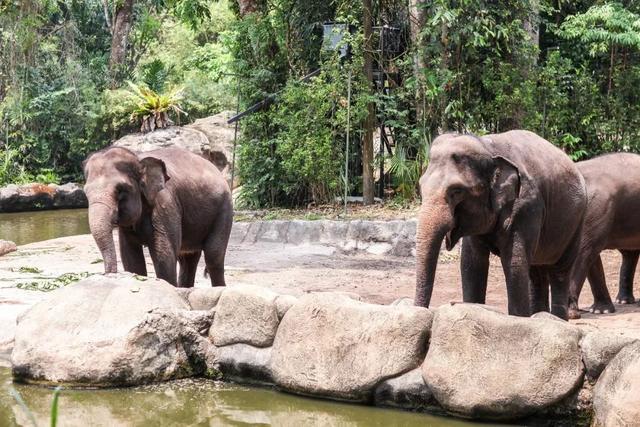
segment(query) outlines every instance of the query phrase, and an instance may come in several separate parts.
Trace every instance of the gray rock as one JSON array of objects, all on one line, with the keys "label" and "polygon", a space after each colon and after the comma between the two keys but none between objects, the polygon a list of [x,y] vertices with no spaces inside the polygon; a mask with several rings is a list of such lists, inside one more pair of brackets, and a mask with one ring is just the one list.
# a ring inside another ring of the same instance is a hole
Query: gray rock
[{"label": "gray rock", "polygon": [[201,132],[197,130],[184,127],[174,126],[161,129],[157,129],[152,132],[144,133],[136,133],[127,135],[114,142],[112,145],[126,148],[136,152],[145,152],[167,147],[178,146],[198,155],[202,155],[203,151],[208,147],[209,142],[206,136]]},{"label": "gray rock", "polygon": [[81,186],[74,183],[70,183],[60,186],[53,184],[46,185],[37,183],[33,183],[18,186],[13,184],[0,189],[0,212],[15,212],[65,208],[66,209],[87,207],[87,200]]},{"label": "gray rock", "polygon": [[88,201],[83,189],[83,187],[75,183],[68,183],[66,184],[54,187],[55,191],[53,195],[53,206],[58,209],[81,208],[86,208],[88,205]]},{"label": "gray rock", "polygon": [[53,292],[49,298],[35,305],[18,318],[12,360],[14,378],[20,381],[39,383],[60,383],[74,386],[105,387],[132,385],[192,376],[205,369],[204,359],[198,355],[208,343],[200,334],[202,329],[206,330],[210,319],[205,312],[189,312],[188,306],[171,285],[161,280],[147,278],[142,282],[127,272],[106,276],[96,275]]},{"label": "gray rock", "polygon": [[[185,126],[185,128],[196,130],[205,135],[208,141],[208,146],[201,148],[203,157],[207,158],[219,168],[223,173],[230,175],[230,169],[232,160],[234,132],[234,125],[226,123],[228,119],[236,113],[228,111],[223,112],[204,118],[198,119],[193,123]],[[240,137],[240,132],[237,136]]]},{"label": "gray rock", "polygon": [[585,335],[581,342],[582,355],[587,371],[587,375],[592,379],[597,379],[608,364],[618,353],[622,348],[637,340],[632,338],[619,335],[615,335],[612,331],[595,331]]},{"label": "gray rock", "polygon": [[593,426],[616,427],[637,426],[640,419],[640,366],[640,341],[626,346],[617,354],[605,369],[596,384],[593,399],[594,415]]},{"label": "gray rock", "polygon": [[416,368],[400,376],[383,381],[375,390],[374,401],[376,406],[387,406],[396,407],[414,410],[427,408],[438,404],[424,381],[420,368]]},{"label": "gray rock", "polygon": [[209,310],[215,307],[218,302],[221,295],[226,287],[208,287],[206,288],[192,288],[192,291],[188,295],[187,300],[193,310]]},{"label": "gray rock", "polygon": [[291,295],[279,295],[276,299],[276,307],[279,320],[282,319],[286,313],[299,299]]},{"label": "gray rock", "polygon": [[410,307],[414,306],[414,301],[412,298],[406,297],[402,297],[397,299],[390,303],[390,305],[395,306],[403,306]]},{"label": "gray rock", "polygon": [[228,179],[231,175],[230,170],[232,155],[234,130],[232,125],[228,125],[226,121],[231,116],[230,112],[223,112],[215,115],[197,120],[193,123],[182,127],[173,126],[143,134],[139,133],[127,135],[115,142],[114,146],[121,146],[137,152],[144,152],[164,147],[177,146],[184,148],[212,162]]},{"label": "gray rock", "polygon": [[4,240],[0,240],[0,256],[4,255],[8,253],[13,252],[17,250],[17,247],[15,243],[11,241]]},{"label": "gray rock", "polygon": [[574,392],[583,382],[584,368],[580,355],[580,331],[564,322],[546,319],[531,319],[505,315],[475,304],[444,305],[436,310],[429,351],[422,366],[423,377],[439,403],[449,412],[467,417],[495,419],[512,419],[525,416],[550,406]]},{"label": "gray rock", "polygon": [[209,375],[218,373],[226,380],[244,383],[273,384],[273,378],[271,368],[271,359],[272,347],[260,348],[245,344],[233,344],[221,347],[213,347],[210,351],[207,364]]},{"label": "gray rock", "polygon": [[338,294],[318,293],[304,296],[285,315],[280,324],[273,346],[272,367],[275,383],[283,389],[303,394],[317,395],[340,399],[363,401],[370,399],[377,384],[384,380],[415,368],[420,364],[426,351],[431,322],[433,315],[428,309],[413,307],[396,307],[376,305],[359,302]]},{"label": "gray rock", "polygon": [[258,347],[270,346],[274,340],[279,321],[276,303],[277,294],[267,288],[245,285],[237,285],[232,287],[225,288],[218,302],[214,319],[209,335],[215,345],[219,347],[239,343],[249,344]]}]

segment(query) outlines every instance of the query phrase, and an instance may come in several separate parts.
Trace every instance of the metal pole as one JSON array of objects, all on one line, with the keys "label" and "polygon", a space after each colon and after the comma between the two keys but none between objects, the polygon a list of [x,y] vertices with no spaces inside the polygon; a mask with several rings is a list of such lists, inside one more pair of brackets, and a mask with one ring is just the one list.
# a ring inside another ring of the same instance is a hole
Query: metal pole
[{"label": "metal pole", "polygon": [[[383,140],[384,126],[384,118],[381,113],[380,118],[380,143],[379,154],[380,158],[379,171],[379,183],[378,194],[381,200],[383,199],[384,195],[384,144]],[[379,80],[380,90],[384,96],[385,94],[385,72],[384,68],[385,52],[384,38],[385,34],[385,25],[380,30],[380,48],[381,52],[380,59],[380,76]]]},{"label": "metal pole", "polygon": [[[230,185],[231,192],[233,195],[233,189],[235,173],[236,146],[237,142],[237,137],[239,122],[235,120],[233,145],[232,160],[231,180]],[[237,97],[236,112],[236,116],[239,112],[240,104],[240,78],[241,77],[237,76]]]},{"label": "metal pole", "polygon": [[350,127],[350,115],[351,93],[351,68],[349,68],[348,73],[348,87],[347,110],[347,121],[346,138],[345,161],[345,178],[344,187],[344,215],[347,216],[347,208],[348,186],[349,183],[348,178],[349,151]]}]

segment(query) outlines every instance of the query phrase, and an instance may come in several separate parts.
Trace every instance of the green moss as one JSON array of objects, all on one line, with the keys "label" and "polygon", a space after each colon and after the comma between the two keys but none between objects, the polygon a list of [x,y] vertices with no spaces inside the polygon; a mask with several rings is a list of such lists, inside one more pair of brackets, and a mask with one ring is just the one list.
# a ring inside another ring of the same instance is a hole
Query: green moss
[{"label": "green moss", "polygon": [[91,275],[89,272],[82,272],[80,273],[65,273],[53,279],[41,281],[21,282],[16,285],[17,288],[25,290],[44,291],[51,291],[78,281]]}]

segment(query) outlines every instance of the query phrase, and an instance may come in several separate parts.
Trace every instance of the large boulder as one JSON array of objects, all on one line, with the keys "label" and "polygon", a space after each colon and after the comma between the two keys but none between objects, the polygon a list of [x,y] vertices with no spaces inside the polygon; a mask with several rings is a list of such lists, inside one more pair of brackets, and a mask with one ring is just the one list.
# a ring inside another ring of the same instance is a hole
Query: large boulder
[{"label": "large boulder", "polygon": [[213,163],[226,176],[230,176],[230,167],[232,156],[234,129],[233,125],[227,124],[227,119],[231,117],[232,112],[222,112],[215,115],[197,120],[193,123],[183,126],[172,126],[147,133],[136,133],[124,136],[115,142],[113,146],[121,146],[137,152],[144,152],[172,146],[179,146],[205,158]]},{"label": "large boulder", "polygon": [[228,172],[232,161],[233,144],[235,128],[235,124],[228,124],[227,120],[232,117],[235,113],[228,111],[224,111],[217,114],[203,118],[198,119],[185,127],[202,132],[207,138],[209,143],[208,148],[204,150],[205,156],[218,167],[221,171]]},{"label": "large boulder", "polygon": [[582,332],[565,322],[545,318],[531,319],[505,315],[480,305],[470,304],[457,304],[438,308],[434,320],[429,351],[422,366],[423,377],[437,400],[448,412],[465,417],[497,419],[512,419],[528,415],[548,407],[573,393],[583,383],[584,371],[579,345]]},{"label": "large boulder", "polygon": [[412,410],[425,409],[435,406],[437,403],[422,377],[420,368],[416,368],[398,377],[389,379],[382,382],[375,390],[374,401],[377,406],[383,406],[398,407]]},{"label": "large boulder", "polygon": [[219,347],[211,346],[206,357],[207,363],[207,373],[209,377],[219,378],[240,383],[261,384],[273,384],[271,368],[271,357],[272,347],[260,348],[245,344],[232,344],[227,346]]},{"label": "large boulder", "polygon": [[196,154],[201,155],[206,152],[209,143],[207,137],[201,132],[197,130],[184,127],[174,126],[165,128],[157,129],[152,132],[144,133],[136,133],[127,135],[114,142],[114,146],[124,147],[136,152],[146,152],[161,148],[176,146],[183,148]]},{"label": "large boulder", "polygon": [[209,333],[209,337],[216,346],[222,346],[240,343],[248,344],[258,347],[266,347],[272,344],[278,328],[279,320],[276,302],[278,294],[266,288],[247,285],[237,285],[232,287],[225,288],[216,306],[214,320]]},{"label": "large boulder", "polygon": [[86,197],[81,186],[74,183],[63,184],[65,185],[30,183],[32,184],[16,185],[12,184],[0,189],[0,213],[5,212],[15,212],[54,209],[86,208],[88,204]]},{"label": "large boulder", "polygon": [[594,415],[593,426],[616,427],[637,426],[640,420],[640,342],[636,342],[625,347],[616,355],[603,372],[595,386],[593,399]]},{"label": "large boulder", "polygon": [[35,305],[18,318],[13,352],[11,357],[14,377],[20,381],[39,383],[56,383],[93,387],[131,385],[191,376],[205,369],[205,363],[199,355],[206,351],[206,339],[200,335],[206,333],[211,321],[207,312],[192,312],[173,286],[162,280],[137,277],[128,273],[106,276],[96,275],[51,293],[51,297]]},{"label": "large boulder", "polygon": [[286,312],[279,326],[273,346],[271,363],[275,383],[285,390],[305,394],[326,396],[332,398],[365,401],[370,399],[376,386],[385,379],[397,376],[419,366],[425,354],[433,315],[428,309],[415,307],[396,307],[375,305],[356,301],[340,294],[321,293],[304,296]]},{"label": "large boulder", "polygon": [[582,340],[581,345],[584,363],[586,367],[588,377],[595,380],[600,375],[607,365],[617,354],[623,348],[636,340],[630,337],[615,334],[614,331],[594,331],[586,334]]}]

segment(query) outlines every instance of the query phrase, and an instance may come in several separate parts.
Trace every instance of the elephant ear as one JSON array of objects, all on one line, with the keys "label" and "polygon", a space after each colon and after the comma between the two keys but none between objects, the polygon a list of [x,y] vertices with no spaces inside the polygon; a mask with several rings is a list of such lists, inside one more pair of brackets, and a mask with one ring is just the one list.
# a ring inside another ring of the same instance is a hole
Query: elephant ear
[{"label": "elephant ear", "polygon": [[493,157],[494,165],[494,171],[491,182],[491,202],[495,211],[500,211],[510,203],[516,200],[519,195],[520,189],[520,176],[518,168],[512,162],[505,158],[500,156]]},{"label": "elephant ear", "polygon": [[158,194],[165,186],[166,181],[170,179],[167,173],[165,163],[160,159],[153,157],[146,157],[140,160],[142,166],[141,183],[141,189],[144,196],[146,198],[150,205],[153,205]]}]

